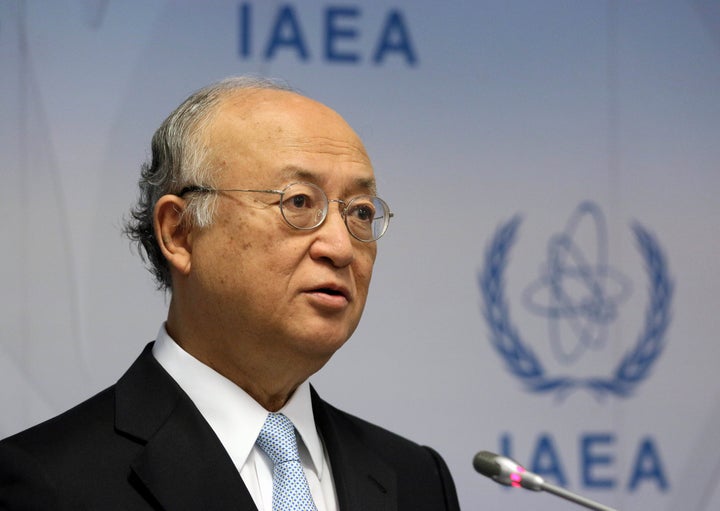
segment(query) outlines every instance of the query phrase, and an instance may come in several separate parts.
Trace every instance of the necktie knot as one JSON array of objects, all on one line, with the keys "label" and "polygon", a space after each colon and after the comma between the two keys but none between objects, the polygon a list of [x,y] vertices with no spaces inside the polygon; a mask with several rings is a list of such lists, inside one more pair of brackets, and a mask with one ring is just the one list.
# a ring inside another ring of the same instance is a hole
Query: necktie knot
[{"label": "necktie knot", "polygon": [[278,413],[270,413],[267,418],[259,435],[256,442],[259,447],[265,452],[275,465],[289,461],[299,461],[299,456],[294,425],[285,415]]}]

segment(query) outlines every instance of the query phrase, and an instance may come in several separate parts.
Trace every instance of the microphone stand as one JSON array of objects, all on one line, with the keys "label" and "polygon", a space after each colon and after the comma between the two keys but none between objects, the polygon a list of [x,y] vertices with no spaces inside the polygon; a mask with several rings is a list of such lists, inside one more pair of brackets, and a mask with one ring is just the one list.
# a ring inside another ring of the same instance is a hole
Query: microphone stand
[{"label": "microphone stand", "polygon": [[596,511],[616,511],[616,510],[571,492],[563,488],[543,481],[540,485],[540,487],[538,491],[543,490],[567,500]]}]

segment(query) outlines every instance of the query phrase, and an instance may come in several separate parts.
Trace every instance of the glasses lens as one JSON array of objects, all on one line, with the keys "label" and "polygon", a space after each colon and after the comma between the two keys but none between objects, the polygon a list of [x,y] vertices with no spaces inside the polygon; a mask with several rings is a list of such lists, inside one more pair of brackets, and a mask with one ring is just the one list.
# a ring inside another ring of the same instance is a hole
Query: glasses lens
[{"label": "glasses lens", "polygon": [[299,229],[312,229],[320,225],[323,221],[327,214],[328,208],[328,201],[326,196],[322,190],[313,184],[307,183],[293,183],[285,188],[281,197],[280,209],[285,220],[292,226]]},{"label": "glasses lens", "polygon": [[372,196],[358,196],[349,202],[345,211],[345,221],[348,229],[353,236],[359,240],[364,241],[374,241],[380,238],[386,231],[389,223],[390,215],[389,208],[385,202],[378,197]]}]

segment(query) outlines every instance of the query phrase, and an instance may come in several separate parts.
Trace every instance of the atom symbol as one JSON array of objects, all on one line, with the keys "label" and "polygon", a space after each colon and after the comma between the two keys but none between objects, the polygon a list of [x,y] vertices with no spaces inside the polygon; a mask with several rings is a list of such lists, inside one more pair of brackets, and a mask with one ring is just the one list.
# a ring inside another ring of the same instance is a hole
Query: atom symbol
[{"label": "atom symbol", "polygon": [[[548,243],[547,260],[541,269],[541,276],[526,288],[523,294],[523,302],[531,312],[548,318],[549,337],[552,350],[557,360],[566,365],[574,363],[589,350],[599,350],[606,346],[609,326],[616,320],[619,305],[630,296],[631,286],[629,279],[608,265],[607,231],[604,217],[599,207],[591,202],[583,202],[578,206],[568,222],[564,231],[551,237]],[[596,248],[594,256],[591,260],[576,241],[578,232],[586,218],[591,222],[591,227],[594,231]]]}]

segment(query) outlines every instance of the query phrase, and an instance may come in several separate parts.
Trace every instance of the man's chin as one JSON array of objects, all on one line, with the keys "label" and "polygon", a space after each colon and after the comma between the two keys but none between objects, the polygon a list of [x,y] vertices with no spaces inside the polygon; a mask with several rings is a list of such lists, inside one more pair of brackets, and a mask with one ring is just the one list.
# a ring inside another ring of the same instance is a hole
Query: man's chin
[{"label": "man's chin", "polygon": [[352,332],[345,330],[341,332],[330,332],[324,333],[321,331],[316,330],[315,333],[311,334],[298,344],[298,349],[303,356],[314,358],[321,360],[323,365],[347,342]]}]

